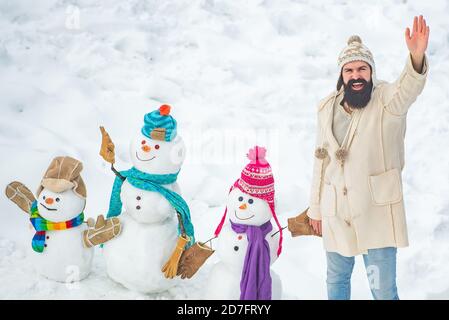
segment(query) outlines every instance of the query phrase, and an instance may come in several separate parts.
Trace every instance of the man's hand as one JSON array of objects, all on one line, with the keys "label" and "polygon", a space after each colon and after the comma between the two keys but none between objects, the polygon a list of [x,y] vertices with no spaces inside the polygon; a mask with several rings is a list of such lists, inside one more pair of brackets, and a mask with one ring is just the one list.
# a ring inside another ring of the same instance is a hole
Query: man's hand
[{"label": "man's hand", "polygon": [[309,218],[309,224],[312,226],[313,230],[321,236],[322,234],[322,225],[321,220],[316,220]]},{"label": "man's hand", "polygon": [[424,55],[427,48],[430,30],[429,26],[427,26],[426,21],[421,14],[418,19],[415,15],[413,25],[413,30],[412,35],[409,28],[407,26],[405,33],[405,38],[409,52],[410,52],[414,69],[419,73],[422,73],[423,64],[424,60]]}]

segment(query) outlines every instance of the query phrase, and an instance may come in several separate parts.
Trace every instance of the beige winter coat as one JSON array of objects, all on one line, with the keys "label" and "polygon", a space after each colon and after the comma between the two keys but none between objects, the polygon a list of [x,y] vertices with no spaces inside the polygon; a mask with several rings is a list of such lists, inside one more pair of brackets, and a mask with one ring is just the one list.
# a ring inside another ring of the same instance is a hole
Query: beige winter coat
[{"label": "beige winter coat", "polygon": [[332,119],[334,103],[344,91],[335,92],[320,102],[318,109],[318,123],[317,148],[321,147],[327,150],[327,156],[323,160],[315,158],[310,205],[308,216],[313,219],[322,220],[322,228],[325,251],[337,252],[345,256],[353,256],[363,253],[368,249],[388,247],[408,247],[408,240],[402,187],[401,172],[404,166],[404,142],[406,127],[406,116],[409,108],[423,89],[426,80],[428,65],[425,58],[422,75],[414,70],[409,56],[404,70],[397,81],[390,83],[382,82],[375,85],[370,102],[365,108],[354,112],[346,143],[347,155],[342,165],[335,154],[340,147],[332,132]]}]

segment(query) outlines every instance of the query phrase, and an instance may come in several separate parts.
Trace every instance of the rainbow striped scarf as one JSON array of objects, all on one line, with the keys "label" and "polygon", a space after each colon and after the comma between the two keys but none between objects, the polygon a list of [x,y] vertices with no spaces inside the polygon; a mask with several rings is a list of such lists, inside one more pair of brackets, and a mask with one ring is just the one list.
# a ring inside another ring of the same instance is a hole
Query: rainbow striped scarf
[{"label": "rainbow striped scarf", "polygon": [[37,201],[34,201],[30,209],[30,220],[36,232],[32,240],[32,246],[33,250],[39,253],[43,252],[45,246],[46,232],[44,231],[53,230],[64,230],[76,227],[82,224],[84,220],[84,213],[82,212],[76,217],[68,221],[62,222],[52,222],[42,218],[39,214],[37,205]]}]

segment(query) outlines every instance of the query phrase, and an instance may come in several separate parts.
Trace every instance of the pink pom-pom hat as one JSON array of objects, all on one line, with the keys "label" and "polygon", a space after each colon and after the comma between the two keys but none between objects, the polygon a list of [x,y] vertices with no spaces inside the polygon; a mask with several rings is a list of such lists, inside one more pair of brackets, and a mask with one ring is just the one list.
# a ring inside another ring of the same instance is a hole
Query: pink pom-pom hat
[{"label": "pink pom-pom hat", "polygon": [[[282,250],[283,233],[275,211],[274,197],[275,193],[274,186],[274,180],[271,167],[265,158],[266,153],[266,149],[262,147],[256,146],[250,149],[247,155],[250,161],[243,170],[239,179],[238,178],[229,191],[230,192],[235,188],[239,188],[242,192],[254,197],[261,199],[267,202],[271,210],[274,219],[279,229],[280,235],[278,253],[277,251],[278,257]],[[223,216],[218,226],[215,231],[215,236],[218,236],[224,224],[227,212],[227,208],[226,208]]]}]

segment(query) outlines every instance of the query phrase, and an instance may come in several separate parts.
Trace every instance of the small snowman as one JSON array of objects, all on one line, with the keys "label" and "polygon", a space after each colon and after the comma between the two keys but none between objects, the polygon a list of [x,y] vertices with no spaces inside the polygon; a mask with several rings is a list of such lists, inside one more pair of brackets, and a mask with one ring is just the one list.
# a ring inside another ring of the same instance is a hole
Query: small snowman
[{"label": "small snowman", "polygon": [[117,172],[114,168],[114,144],[105,130],[101,127],[103,137],[101,154],[104,159],[112,164],[111,168],[116,174],[111,196],[107,218],[121,215],[121,221],[123,228],[121,235],[103,247],[108,274],[112,279],[130,289],[146,293],[163,292],[177,283],[172,278],[177,277],[179,260],[184,251],[194,244],[194,231],[188,206],[180,194],[180,189],[176,181],[185,156],[185,145],[182,139],[177,133],[177,122],[170,114],[170,106],[162,105],[159,109],[145,115],[143,127],[130,144],[130,156],[133,167],[126,171]]},{"label": "small snowman", "polygon": [[[243,170],[240,177],[231,188],[228,198],[225,212],[222,219],[215,232],[218,242],[216,250],[220,260],[212,268],[206,289],[205,299],[239,300],[261,300],[280,299],[282,290],[280,278],[270,267],[278,257],[282,248],[282,230],[275,213],[274,194],[274,181],[270,165],[265,159],[266,149],[257,146],[249,150],[248,157],[251,161]],[[271,218],[273,217],[280,232],[272,232]],[[230,223],[225,223],[227,215]]]},{"label": "small snowman", "polygon": [[87,277],[91,269],[93,253],[93,246],[107,241],[120,233],[120,224],[117,218],[105,221],[103,216],[99,216],[95,224],[91,217],[85,224],[84,210],[86,203],[86,188],[80,173],[83,167],[81,162],[68,156],[54,158],[47,170],[36,193],[37,199],[26,186],[19,182],[15,181],[9,184],[5,189],[6,196],[23,210],[30,214],[30,221],[35,232],[31,242],[33,262],[37,269],[38,273],[49,279],[61,282],[70,282],[82,280]]}]

